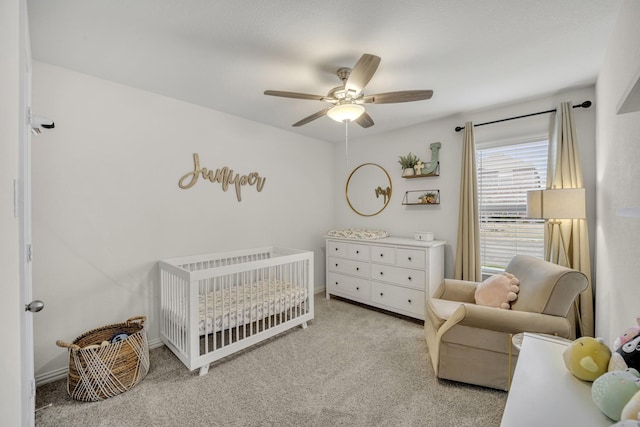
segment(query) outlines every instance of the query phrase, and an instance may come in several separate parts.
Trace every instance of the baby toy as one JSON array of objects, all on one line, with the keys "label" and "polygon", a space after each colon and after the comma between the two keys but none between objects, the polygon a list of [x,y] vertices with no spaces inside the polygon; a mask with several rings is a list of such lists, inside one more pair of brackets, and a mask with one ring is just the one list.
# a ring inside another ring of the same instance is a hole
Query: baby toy
[{"label": "baby toy", "polygon": [[623,408],[640,389],[640,373],[635,369],[630,368],[624,371],[614,371],[603,374],[594,381],[592,387],[592,399],[601,411],[608,417],[615,421],[620,421]]},{"label": "baby toy", "polygon": [[611,353],[610,349],[605,345],[603,338],[581,337],[572,342],[563,353],[563,357],[566,367],[573,375],[582,380],[587,381],[593,381],[600,376],[607,372]]},{"label": "baby toy", "polygon": [[640,420],[640,390],[631,398],[623,408],[621,415],[621,420]]},{"label": "baby toy", "polygon": [[613,345],[612,349],[615,351],[630,340],[639,334],[640,334],[640,316],[636,320],[638,326],[633,326],[629,328],[620,336],[615,339]]},{"label": "baby toy", "polygon": [[616,349],[612,353],[608,368],[609,371],[623,370],[629,368],[640,369],[640,334],[638,334]]}]

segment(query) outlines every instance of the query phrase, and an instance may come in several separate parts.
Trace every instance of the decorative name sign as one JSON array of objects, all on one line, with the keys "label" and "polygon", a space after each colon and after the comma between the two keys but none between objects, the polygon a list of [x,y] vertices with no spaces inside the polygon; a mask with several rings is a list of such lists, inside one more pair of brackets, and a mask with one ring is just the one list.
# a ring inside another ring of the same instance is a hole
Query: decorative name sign
[{"label": "decorative name sign", "polygon": [[194,170],[182,176],[179,181],[179,187],[183,189],[190,189],[197,181],[201,175],[203,179],[207,179],[213,183],[220,183],[223,191],[226,191],[231,183],[235,186],[237,200],[241,202],[241,187],[246,185],[255,186],[257,191],[261,192],[265,184],[266,178],[261,176],[256,172],[249,173],[248,175],[241,175],[237,173],[225,166],[221,169],[214,170],[200,167],[199,157],[197,153],[193,153],[194,165]]}]

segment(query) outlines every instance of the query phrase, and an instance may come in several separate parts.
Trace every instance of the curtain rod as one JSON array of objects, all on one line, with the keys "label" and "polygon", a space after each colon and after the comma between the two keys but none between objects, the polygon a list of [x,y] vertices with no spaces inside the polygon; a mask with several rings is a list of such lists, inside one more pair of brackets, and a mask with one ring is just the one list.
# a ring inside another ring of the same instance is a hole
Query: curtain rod
[{"label": "curtain rod", "polygon": [[[550,110],[544,111],[523,115],[503,119],[482,123],[478,124],[474,124],[474,127],[476,127],[507,121],[544,114],[556,112],[556,109],[552,109]],[[582,103],[572,107],[574,108],[588,108],[592,105],[592,101],[586,101]],[[454,129],[458,132],[464,129],[464,126],[459,126]]]}]

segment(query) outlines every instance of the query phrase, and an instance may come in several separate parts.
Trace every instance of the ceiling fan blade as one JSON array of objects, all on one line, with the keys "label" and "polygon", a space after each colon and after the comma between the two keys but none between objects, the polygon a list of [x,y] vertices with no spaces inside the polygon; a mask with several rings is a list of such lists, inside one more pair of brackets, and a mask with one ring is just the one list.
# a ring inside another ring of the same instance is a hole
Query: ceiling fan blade
[{"label": "ceiling fan blade", "polygon": [[356,95],[360,93],[372,78],[378,67],[381,60],[381,58],[377,56],[369,54],[363,54],[353,68],[345,84],[345,89],[348,91],[354,91]]},{"label": "ceiling fan blade", "polygon": [[433,90],[409,90],[407,91],[401,91],[384,93],[364,96],[362,102],[367,103],[382,104],[389,103],[395,103],[417,101],[430,99],[433,94]]},{"label": "ceiling fan blade", "polygon": [[374,125],[374,122],[370,115],[365,112],[364,112],[354,121],[361,126],[361,127],[366,128],[370,127]]},{"label": "ceiling fan blade", "polygon": [[263,93],[266,95],[283,97],[290,98],[311,100],[328,101],[331,99],[324,96],[309,94],[295,92],[277,91],[271,90],[267,90]]},{"label": "ceiling fan blade", "polygon": [[298,127],[306,124],[321,117],[325,116],[328,110],[332,108],[333,107],[328,107],[311,115],[306,117],[299,121],[293,124],[292,127]]}]

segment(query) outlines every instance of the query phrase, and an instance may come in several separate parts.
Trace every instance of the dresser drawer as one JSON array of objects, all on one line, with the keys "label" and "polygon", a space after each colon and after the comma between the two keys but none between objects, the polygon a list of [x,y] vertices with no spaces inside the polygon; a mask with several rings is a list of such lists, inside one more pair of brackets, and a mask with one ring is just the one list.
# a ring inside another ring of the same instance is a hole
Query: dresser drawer
[{"label": "dresser drawer", "polygon": [[395,248],[391,247],[383,246],[371,246],[371,262],[390,264],[395,264]]},{"label": "dresser drawer", "polygon": [[425,290],[425,272],[422,270],[415,270],[392,266],[377,264],[371,264],[371,278],[372,280],[388,282],[420,290]]},{"label": "dresser drawer", "polygon": [[425,295],[424,291],[409,289],[381,283],[371,282],[371,301],[388,307],[417,315],[424,320],[425,306]]},{"label": "dresser drawer", "polygon": [[367,279],[348,276],[330,272],[329,275],[327,285],[329,292],[333,293],[350,295],[365,300],[369,300],[370,296],[370,283]]},{"label": "dresser drawer", "polygon": [[330,271],[346,274],[359,276],[365,278],[369,278],[370,271],[370,267],[369,263],[363,261],[359,261],[341,258],[329,257],[328,267]]},{"label": "dresser drawer", "polygon": [[348,244],[347,248],[348,258],[353,259],[365,261],[369,261],[369,246],[360,244]]},{"label": "dresser drawer", "polygon": [[347,255],[347,243],[343,242],[331,241],[327,241],[327,256],[346,257]]},{"label": "dresser drawer", "polygon": [[420,269],[424,269],[426,256],[425,251],[419,250],[398,248],[396,251],[396,266]]}]

